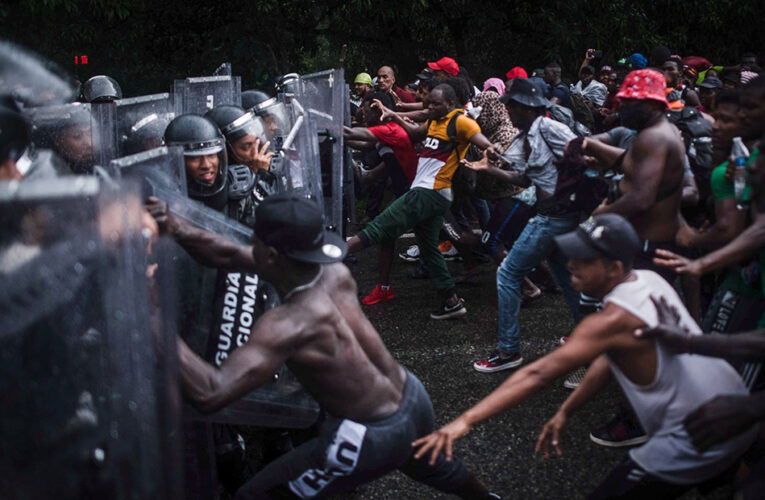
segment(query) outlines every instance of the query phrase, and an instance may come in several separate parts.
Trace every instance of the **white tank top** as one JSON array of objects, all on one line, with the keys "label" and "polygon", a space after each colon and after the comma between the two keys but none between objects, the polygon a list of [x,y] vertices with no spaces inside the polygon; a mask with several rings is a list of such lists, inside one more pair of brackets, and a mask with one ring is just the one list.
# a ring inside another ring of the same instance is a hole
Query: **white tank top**
[{"label": "white tank top", "polygon": [[[609,357],[609,362],[613,373],[635,411],[650,439],[643,445],[630,451],[631,458],[648,472],[668,482],[678,484],[694,484],[715,476],[731,466],[740,455],[744,453],[756,437],[757,426],[702,453],[697,452],[683,426],[683,420],[691,412],[706,402],[721,394],[748,394],[740,376],[730,364],[721,359],[689,354],[676,355],[670,352],[659,343],[655,341],[657,356],[656,376],[651,384],[643,386],[631,382]],[[612,303],[624,309],[652,327],[658,324],[657,311],[650,297],[663,298],[679,313],[679,326],[695,334],[701,334],[700,328],[690,315],[674,289],[656,273],[646,270],[635,270],[636,279],[619,284],[604,299],[604,303]]]}]

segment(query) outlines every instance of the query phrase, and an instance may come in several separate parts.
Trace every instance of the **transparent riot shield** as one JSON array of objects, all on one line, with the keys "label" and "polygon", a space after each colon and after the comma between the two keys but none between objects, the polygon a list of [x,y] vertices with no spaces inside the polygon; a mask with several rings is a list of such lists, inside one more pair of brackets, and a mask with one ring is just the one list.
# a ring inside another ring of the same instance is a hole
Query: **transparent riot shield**
[{"label": "transparent riot shield", "polygon": [[[352,149],[344,146],[344,171],[343,176],[344,210],[346,224],[343,228],[343,235],[346,236],[347,223],[356,224],[356,218],[355,177],[353,169]],[[344,87],[345,103],[345,118],[344,125],[350,127],[351,125],[350,100],[350,88],[346,83]]]},{"label": "transparent riot shield", "polygon": [[179,146],[167,147],[163,146],[151,150],[113,160],[110,164],[109,172],[117,178],[132,179],[141,184],[142,199],[146,199],[149,195],[153,197],[158,189],[166,190],[186,196],[187,192],[186,176],[183,155],[183,148]]},{"label": "transparent riot shield", "polygon": [[318,203],[324,213],[321,180],[321,173],[319,167],[319,147],[315,121],[311,117],[301,103],[301,95],[298,87],[298,93],[290,99],[290,103],[285,103],[283,94],[278,97],[278,105],[283,107],[287,111],[290,118],[286,120],[290,125],[289,131],[285,135],[277,156],[272,163],[271,171],[279,178],[279,188],[280,192],[289,191],[300,192],[313,199]]},{"label": "transparent riot shield", "polygon": [[95,102],[91,104],[91,119],[94,135],[98,140],[94,149],[95,165],[103,167],[107,167],[110,161],[118,156],[117,132],[116,127],[116,107],[114,102]]},{"label": "transparent riot shield", "polygon": [[23,113],[30,124],[32,132],[32,140],[36,148],[53,150],[60,159],[69,167],[70,173],[81,174],[92,174],[96,165],[104,167],[116,156],[114,110],[114,103],[70,103],[66,104],[23,109]]},{"label": "transparent riot shield", "polygon": [[[191,348],[215,366],[220,366],[234,350],[247,342],[252,326],[262,312],[278,304],[278,296],[272,286],[260,280],[258,276],[247,271],[234,269],[218,270],[207,268],[189,260],[179,262],[177,269],[179,291],[187,291],[180,299],[186,317],[180,323],[188,326],[180,332]],[[185,413],[192,420],[218,423],[288,428],[303,428],[312,425],[318,416],[319,406],[286,368],[282,367],[274,376],[274,380],[212,415],[202,415],[188,406]],[[250,247],[254,233],[252,229],[200,203],[170,191],[157,189],[155,195],[168,204],[173,215],[200,229],[223,236],[243,246]]]},{"label": "transparent riot shield", "polygon": [[[173,322],[171,289],[158,290],[153,281],[171,268],[148,251],[141,225],[141,203],[136,189],[126,186],[120,191],[109,190],[94,177],[71,177],[0,184],[0,365],[0,392],[5,410],[0,425],[0,497],[7,499],[52,498],[69,499],[92,498],[140,499],[183,498],[180,481],[178,427],[180,413]],[[159,264],[151,281],[149,264]]]},{"label": "transparent riot shield", "polygon": [[190,77],[183,80],[175,80],[173,87],[173,98],[176,116],[181,114],[188,113],[202,115],[214,107],[226,104],[241,106],[241,78],[237,76],[224,76]]},{"label": "transparent riot shield", "polygon": [[130,155],[158,147],[162,145],[164,132],[168,124],[175,116],[174,105],[170,93],[162,93],[119,100],[115,101],[116,109],[116,126],[118,157]]},{"label": "transparent riot shield", "polygon": [[72,100],[77,95],[74,83],[70,76],[53,63],[26,49],[10,42],[0,40],[0,94],[9,95],[26,106],[40,106],[64,103]]},{"label": "transparent riot shield", "polygon": [[343,69],[336,69],[301,76],[302,98],[300,102],[316,125],[318,135],[323,194],[326,219],[330,227],[337,231],[342,231],[343,223],[343,203],[345,154],[343,144],[343,127],[346,123],[347,109],[346,88]]}]

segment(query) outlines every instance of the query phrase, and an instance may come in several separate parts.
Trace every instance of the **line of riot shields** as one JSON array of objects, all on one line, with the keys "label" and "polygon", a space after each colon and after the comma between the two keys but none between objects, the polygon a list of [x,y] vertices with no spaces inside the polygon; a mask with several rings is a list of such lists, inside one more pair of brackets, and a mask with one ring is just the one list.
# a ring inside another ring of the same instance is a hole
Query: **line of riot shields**
[{"label": "line of riot shields", "polygon": [[[0,183],[0,343],[0,391],[5,409],[0,428],[0,498],[215,498],[218,494],[215,463],[220,426],[253,426],[298,429],[313,425],[321,409],[285,366],[274,374],[273,381],[213,415],[202,415],[183,403],[178,388],[176,335],[212,365],[220,366],[232,351],[246,342],[259,315],[280,303],[276,290],[253,273],[239,269],[217,269],[200,264],[170,237],[151,237],[142,204],[151,195],[167,203],[173,215],[201,229],[222,235],[244,246],[251,245],[253,228],[189,197],[183,147],[163,144],[163,134],[169,123],[179,114],[202,114],[220,104],[241,105],[241,80],[230,74],[230,66],[215,76],[174,80],[171,92],[100,102],[69,102],[57,92],[66,85],[56,82],[57,99],[22,107],[34,143],[19,161],[25,180]],[[342,68],[300,77],[256,112],[274,152],[270,168],[276,179],[276,192],[298,191],[322,205],[328,229],[344,230],[344,193],[349,193],[342,128],[348,120],[347,88]],[[231,428],[228,439],[237,442],[236,427]],[[6,63],[0,53],[0,72]]]}]

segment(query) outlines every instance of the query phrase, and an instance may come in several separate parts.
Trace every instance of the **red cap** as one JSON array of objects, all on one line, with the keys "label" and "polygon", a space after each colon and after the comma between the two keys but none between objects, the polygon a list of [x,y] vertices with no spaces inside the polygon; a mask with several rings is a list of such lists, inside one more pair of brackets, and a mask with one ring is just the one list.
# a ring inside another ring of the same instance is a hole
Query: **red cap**
[{"label": "red cap", "polygon": [[699,56],[688,56],[682,59],[684,64],[693,68],[698,72],[702,72],[710,68],[713,64],[708,60]]},{"label": "red cap", "polygon": [[625,79],[619,91],[615,97],[618,99],[646,99],[660,102],[667,106],[668,104],[666,97],[666,82],[663,74],[655,70],[649,69],[638,69],[630,72]]},{"label": "red cap", "polygon": [[444,71],[452,76],[456,76],[459,72],[459,67],[457,63],[454,59],[448,57],[444,57],[435,62],[428,62],[427,65],[429,68],[435,71],[439,70]]},{"label": "red cap", "polygon": [[511,80],[515,78],[528,78],[528,75],[525,69],[519,66],[515,66],[509,70],[506,74],[506,79]]}]

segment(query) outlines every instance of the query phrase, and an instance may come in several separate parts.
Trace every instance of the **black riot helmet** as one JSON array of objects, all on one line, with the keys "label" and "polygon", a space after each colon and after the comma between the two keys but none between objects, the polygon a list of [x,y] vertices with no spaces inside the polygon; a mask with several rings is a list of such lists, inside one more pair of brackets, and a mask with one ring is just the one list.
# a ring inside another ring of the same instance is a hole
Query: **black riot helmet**
[{"label": "black riot helmet", "polygon": [[286,105],[275,98],[271,98],[255,106],[251,111],[257,116],[262,118],[265,128],[265,136],[267,140],[271,141],[273,146],[280,150],[282,142],[289,132],[291,127],[291,121],[289,111]]},{"label": "black riot helmet", "polygon": [[262,103],[274,98],[269,95],[261,90],[254,89],[242,92],[241,97],[242,107],[247,110],[250,110],[256,106],[260,105]]},{"label": "black riot helmet", "polygon": [[297,87],[299,80],[299,75],[296,73],[288,73],[278,78],[275,87],[277,93],[284,93],[286,96],[291,97],[296,93]]},{"label": "black riot helmet", "polygon": [[162,146],[162,137],[171,119],[172,115],[154,113],[150,113],[139,120],[134,124],[119,137],[123,155],[132,155],[158,147]]},{"label": "black riot helmet", "polygon": [[[166,146],[183,146],[187,177],[188,192],[191,197],[219,210],[226,204],[227,159],[224,146],[225,140],[215,123],[204,117],[191,114],[184,114],[173,119],[165,129],[164,139]],[[213,174],[209,179],[203,177]]]},{"label": "black riot helmet", "polygon": [[[241,107],[233,105],[222,105],[209,110],[204,116],[215,123],[226,138],[229,163],[248,163],[248,158],[254,145],[254,139],[258,139],[261,145],[266,142],[265,133],[265,124],[262,118],[251,112],[246,111]],[[242,141],[237,148],[237,141],[249,136],[250,140]]]},{"label": "black riot helmet", "polygon": [[36,148],[51,148],[70,168],[74,174],[91,174],[96,161],[100,138],[98,128],[94,130],[90,104],[76,102],[67,104],[30,108],[23,110],[31,126],[32,138]]},{"label": "black riot helmet", "polygon": [[228,141],[232,143],[247,135],[253,135],[258,138],[262,139],[264,134],[264,128],[262,119],[251,112],[247,111],[241,107],[233,105],[222,105],[209,110],[204,116],[215,123]]},{"label": "black riot helmet", "polygon": [[98,75],[90,78],[82,85],[81,94],[83,102],[109,102],[122,98],[122,91],[120,86],[117,81],[110,77],[105,75]]},{"label": "black riot helmet", "polygon": [[31,141],[30,129],[28,123],[20,113],[1,105],[0,110],[0,162],[3,162],[9,158],[16,161],[20,158],[29,145]]}]

